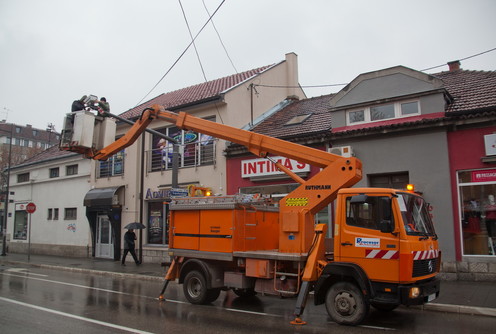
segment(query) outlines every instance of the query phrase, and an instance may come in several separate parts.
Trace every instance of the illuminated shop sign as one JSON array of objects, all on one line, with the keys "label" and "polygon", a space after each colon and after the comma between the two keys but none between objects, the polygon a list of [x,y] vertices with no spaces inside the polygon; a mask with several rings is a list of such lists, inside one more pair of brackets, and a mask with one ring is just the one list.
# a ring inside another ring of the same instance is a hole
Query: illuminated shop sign
[{"label": "illuminated shop sign", "polygon": [[474,182],[491,182],[496,181],[496,169],[489,169],[487,170],[482,170],[472,171],[471,174],[471,181]]},{"label": "illuminated shop sign", "polygon": [[[241,164],[241,170],[242,178],[248,178],[265,176],[278,175],[285,174],[278,170],[274,163],[266,159],[251,159],[249,160],[243,160]],[[278,162],[290,170],[295,173],[308,172],[310,171],[310,165],[305,163],[301,163],[295,160],[283,157],[272,157],[273,160]]]}]

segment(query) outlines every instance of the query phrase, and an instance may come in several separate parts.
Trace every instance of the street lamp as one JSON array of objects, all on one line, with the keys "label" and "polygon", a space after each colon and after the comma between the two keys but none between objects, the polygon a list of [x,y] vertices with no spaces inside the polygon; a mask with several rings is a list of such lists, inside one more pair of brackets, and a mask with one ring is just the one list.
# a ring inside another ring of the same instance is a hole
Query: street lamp
[{"label": "street lamp", "polygon": [[8,207],[9,199],[10,187],[9,189],[10,184],[10,180],[11,158],[12,149],[13,133],[13,124],[11,124],[10,139],[9,145],[8,164],[7,174],[6,187],[6,191],[4,209],[4,217],[2,233],[2,251],[1,256],[6,256],[6,233],[7,229]]}]

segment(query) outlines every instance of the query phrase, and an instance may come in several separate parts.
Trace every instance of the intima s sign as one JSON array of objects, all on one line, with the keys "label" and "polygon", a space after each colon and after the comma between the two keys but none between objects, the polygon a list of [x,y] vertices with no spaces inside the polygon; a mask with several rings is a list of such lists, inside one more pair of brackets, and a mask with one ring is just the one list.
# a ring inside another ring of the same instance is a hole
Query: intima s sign
[{"label": "intima s sign", "polygon": [[[248,160],[243,160],[241,164],[241,177],[246,178],[264,176],[283,174],[275,165],[272,161],[265,159],[252,159]],[[293,172],[297,173],[310,171],[310,165],[308,164],[299,162],[295,160],[284,157],[277,156],[279,157],[272,157],[273,160],[278,162]]]}]

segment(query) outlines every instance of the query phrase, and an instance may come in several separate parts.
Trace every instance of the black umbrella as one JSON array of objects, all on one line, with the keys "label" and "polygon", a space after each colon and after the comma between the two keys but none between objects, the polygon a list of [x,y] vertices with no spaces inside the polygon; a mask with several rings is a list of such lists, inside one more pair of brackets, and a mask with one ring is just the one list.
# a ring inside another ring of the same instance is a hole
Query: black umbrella
[{"label": "black umbrella", "polygon": [[129,224],[124,227],[126,229],[144,229],[146,228],[142,223],[136,222],[134,222]]}]

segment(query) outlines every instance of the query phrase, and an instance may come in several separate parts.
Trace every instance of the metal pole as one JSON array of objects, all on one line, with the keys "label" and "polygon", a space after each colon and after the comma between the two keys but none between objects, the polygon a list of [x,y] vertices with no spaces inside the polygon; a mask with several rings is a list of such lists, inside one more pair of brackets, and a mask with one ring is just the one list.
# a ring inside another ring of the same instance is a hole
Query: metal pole
[{"label": "metal pole", "polygon": [[[141,136],[141,155],[140,174],[141,172],[140,179],[140,194],[139,198],[140,202],[139,208],[140,212],[140,221],[143,225],[144,223],[144,170],[145,162],[144,164],[145,156],[145,137],[144,132]],[[143,260],[143,229],[139,229],[139,237],[140,241],[139,248],[139,261],[142,262]]]},{"label": "metal pole", "polygon": [[31,218],[32,214],[30,213],[28,213],[29,217],[28,234],[28,262],[30,262],[31,244],[31,227],[32,229]]},{"label": "metal pole", "polygon": [[8,207],[10,190],[9,185],[10,187],[10,178],[11,156],[12,151],[13,131],[13,124],[11,124],[11,130],[9,147],[8,164],[7,178],[6,187],[6,192],[4,208],[4,214],[3,231],[3,235],[2,252],[1,256],[6,256],[6,235],[7,229]]}]

